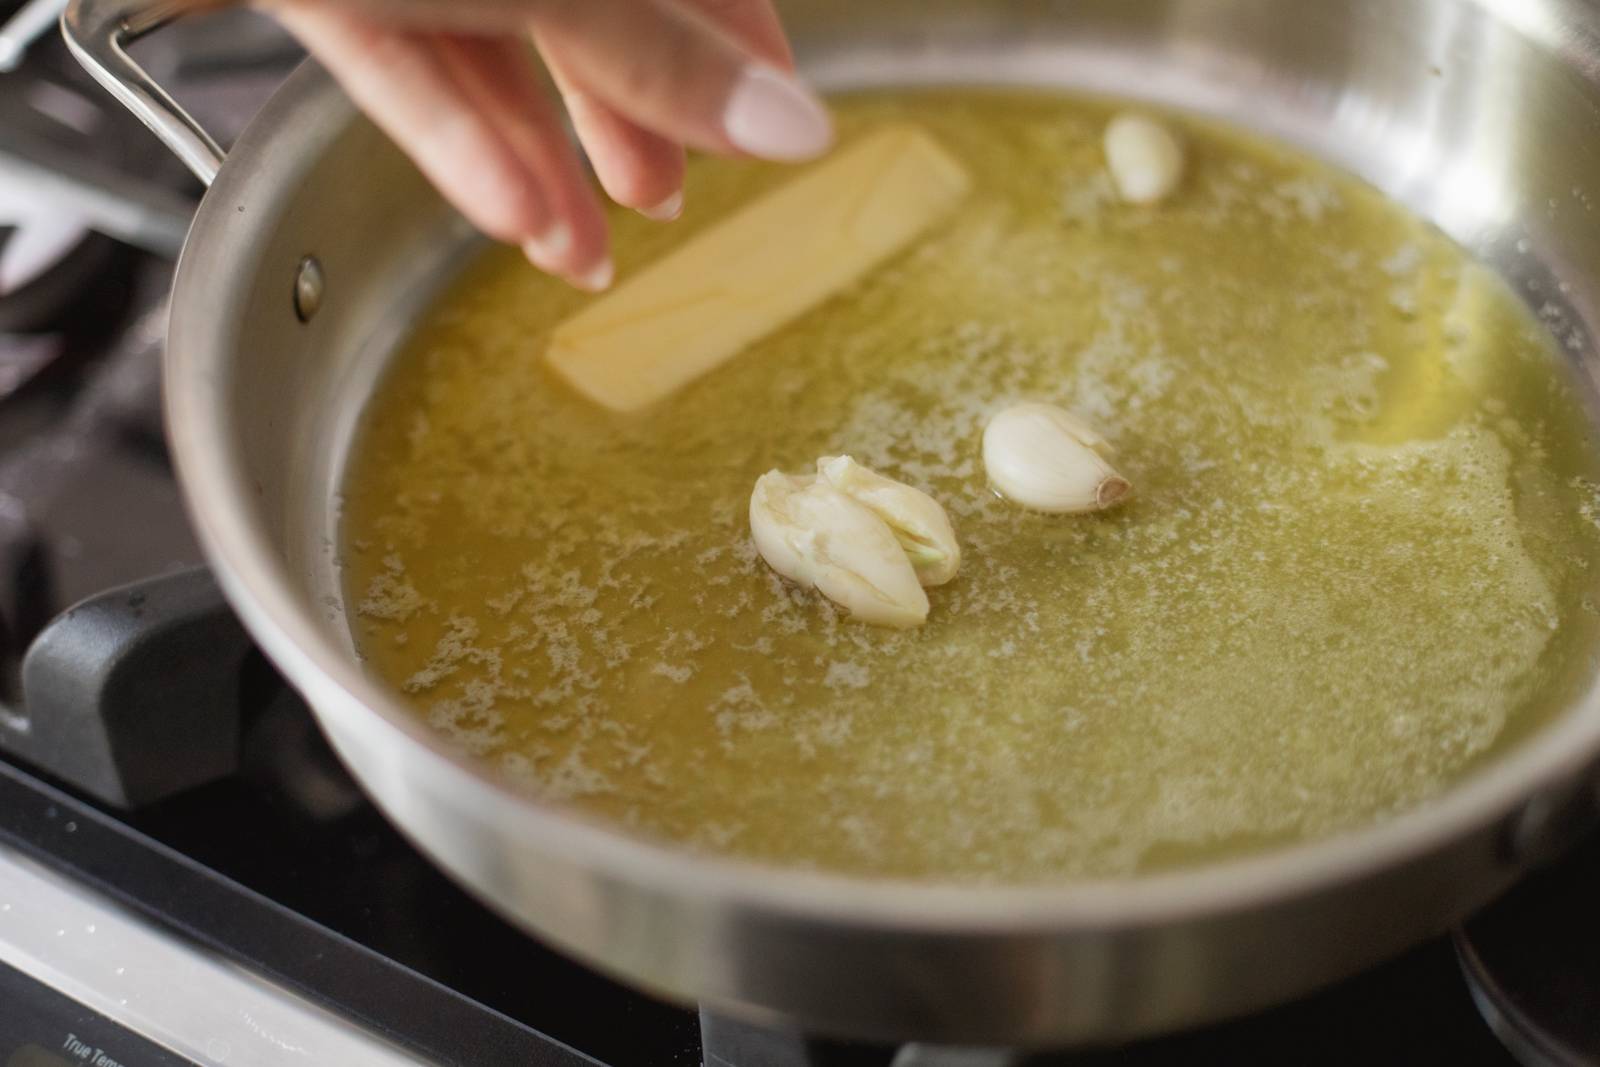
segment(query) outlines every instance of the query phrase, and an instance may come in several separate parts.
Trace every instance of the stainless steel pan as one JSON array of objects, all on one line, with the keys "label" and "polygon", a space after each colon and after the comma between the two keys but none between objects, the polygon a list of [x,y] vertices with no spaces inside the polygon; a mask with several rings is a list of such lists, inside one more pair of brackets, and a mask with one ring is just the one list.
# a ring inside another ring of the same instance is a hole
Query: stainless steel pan
[{"label": "stainless steel pan", "polygon": [[[531,931],[598,967],[658,992],[750,1018],[857,1036],[1005,1044],[1110,1040],[1226,1016],[1287,998],[1364,966],[1445,926],[1495,893],[1600,810],[1600,703],[1592,691],[1541,734],[1427,807],[1360,833],[1224,865],[1125,882],[1022,889],[959,888],[802,874],[686,855],[517,796],[448,750],[355,661],[341,607],[334,548],[340,476],[355,424],[395,341],[475,240],[396,150],[355,112],[320,69],[304,68],[277,94],[227,157],[126,59],[120,44],[161,19],[125,0],[76,0],[64,20],[69,40],[88,66],[210,184],[182,256],[172,301],[167,369],[169,433],[195,523],[222,585],[256,639],[307,697],[339,752],[389,816],[445,869]],[[1600,16],[1580,0],[1022,0],[988,3],[947,0],[796,0],[785,11],[805,69],[826,86],[956,82],[1045,84],[1151,98],[1222,117],[1307,146],[1413,206],[1505,273],[1556,325],[1590,393],[1597,362],[1588,340],[1600,306]]]}]

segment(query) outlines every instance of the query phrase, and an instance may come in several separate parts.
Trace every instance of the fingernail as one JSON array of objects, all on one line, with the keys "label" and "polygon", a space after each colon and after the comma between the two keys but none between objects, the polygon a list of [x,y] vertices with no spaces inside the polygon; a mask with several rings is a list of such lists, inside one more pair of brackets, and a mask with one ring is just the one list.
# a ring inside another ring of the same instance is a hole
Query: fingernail
[{"label": "fingernail", "polygon": [[833,141],[832,123],[827,111],[816,96],[796,80],[770,66],[755,64],[748,66],[735,84],[724,113],[724,131],[736,147],[752,155],[779,161],[792,161],[809,159],[825,151]]},{"label": "fingernail", "polygon": [[536,266],[548,271],[556,270],[572,246],[573,236],[572,230],[566,222],[558,220],[550,225],[543,233],[524,242],[522,248],[526,257]]},{"label": "fingernail", "polygon": [[610,287],[614,279],[614,264],[608,257],[588,272],[582,275],[573,276],[571,280],[577,287],[587,291],[596,293],[604,291]]},{"label": "fingernail", "polygon": [[678,190],[652,207],[641,210],[641,214],[652,220],[665,222],[674,220],[680,216],[684,205],[684,194],[682,190]]}]

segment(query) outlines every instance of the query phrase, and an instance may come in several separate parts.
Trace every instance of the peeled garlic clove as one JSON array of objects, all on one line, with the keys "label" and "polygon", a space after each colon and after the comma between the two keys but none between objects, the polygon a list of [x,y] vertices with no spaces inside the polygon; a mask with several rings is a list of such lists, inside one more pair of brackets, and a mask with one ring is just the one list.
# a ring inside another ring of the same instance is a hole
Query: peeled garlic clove
[{"label": "peeled garlic clove", "polygon": [[790,476],[774,470],[758,479],[750,501],[750,528],[758,551],[775,571],[800,585],[815,589],[865,622],[899,628],[915,627],[926,621],[930,604],[908,557],[888,525],[871,510],[823,480],[811,475]]},{"label": "peeled garlic clove", "polygon": [[922,586],[940,585],[953,579],[960,567],[960,548],[948,517],[942,506],[929,495],[913,487],[883,476],[861,465],[848,456],[822,457],[817,462],[818,475],[829,484],[872,511],[889,526],[911,563]]},{"label": "peeled garlic clove", "polygon": [[1132,486],[1108,464],[1101,452],[1110,451],[1103,438],[1072,415],[1053,405],[1027,402],[997,413],[986,427],[983,438],[983,458],[991,485],[1002,495],[1022,506],[1049,513],[1087,512],[1107,508],[1130,494]]},{"label": "peeled garlic clove", "polygon": [[1180,183],[1184,168],[1184,151],[1178,139],[1165,125],[1146,115],[1129,112],[1116,115],[1107,126],[1104,137],[1104,150],[1110,172],[1119,195],[1125,201],[1138,204],[1152,204],[1170,195]]}]

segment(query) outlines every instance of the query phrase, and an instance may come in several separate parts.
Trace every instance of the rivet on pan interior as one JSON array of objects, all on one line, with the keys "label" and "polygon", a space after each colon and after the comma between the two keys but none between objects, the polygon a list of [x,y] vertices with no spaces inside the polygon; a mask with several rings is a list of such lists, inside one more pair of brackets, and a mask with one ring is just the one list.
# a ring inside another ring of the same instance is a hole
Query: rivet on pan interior
[{"label": "rivet on pan interior", "polygon": [[303,322],[309,322],[319,309],[322,301],[325,289],[325,280],[323,270],[318,260],[313,256],[308,255],[302,258],[298,265],[294,285],[293,298],[294,308],[298,318]]}]

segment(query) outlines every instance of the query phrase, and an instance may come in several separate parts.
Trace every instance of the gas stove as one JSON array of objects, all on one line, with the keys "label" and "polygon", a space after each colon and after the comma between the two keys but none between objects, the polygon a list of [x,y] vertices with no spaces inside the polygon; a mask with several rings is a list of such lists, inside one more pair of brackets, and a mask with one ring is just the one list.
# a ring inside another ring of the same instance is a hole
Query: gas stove
[{"label": "gas stove", "polygon": [[[172,258],[197,192],[155,144],[81,78],[54,39],[41,39],[0,83],[0,1067],[367,1064],[845,1067],[1250,1063],[1600,1064],[1600,840],[1548,868],[1461,929],[1318,995],[1248,1019],[1125,1047],[1067,1053],[848,1045],[742,1023],[655,1001],[557,955],[496,917],[437,872],[374,809],[332,756],[305,707],[246,639],[200,563],[164,450],[159,411],[162,326]],[[213,130],[235,131],[299,56],[265,20],[233,13],[165,35],[165,56],[144,57]]]}]

